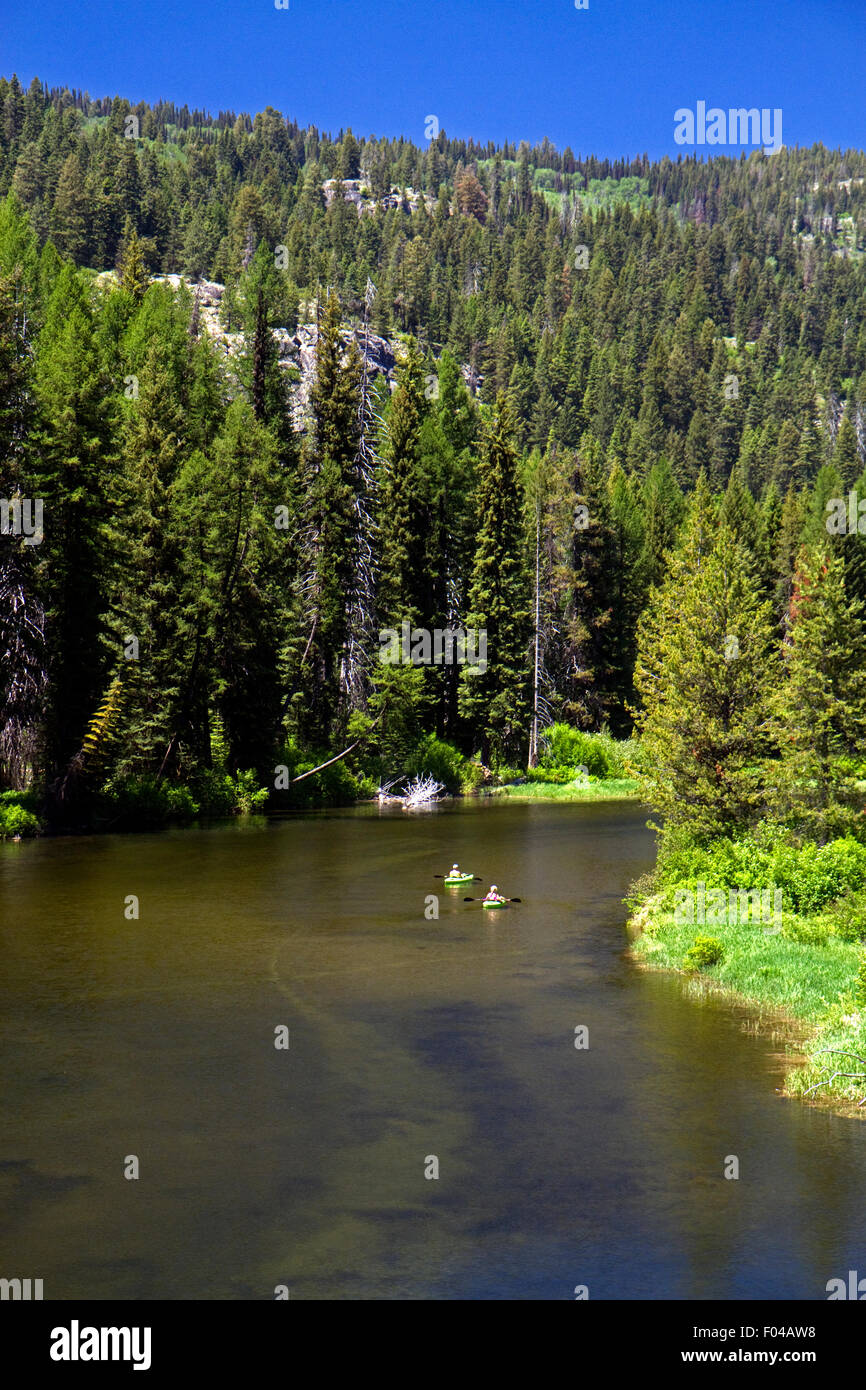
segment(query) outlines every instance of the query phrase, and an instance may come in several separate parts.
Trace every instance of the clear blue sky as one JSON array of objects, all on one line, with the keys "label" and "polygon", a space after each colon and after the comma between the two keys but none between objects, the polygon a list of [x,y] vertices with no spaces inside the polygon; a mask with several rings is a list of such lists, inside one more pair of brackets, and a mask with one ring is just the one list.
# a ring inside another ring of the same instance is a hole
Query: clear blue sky
[{"label": "clear blue sky", "polygon": [[0,0],[0,73],[88,89],[92,96],[121,94],[133,101],[165,98],[208,110],[256,111],[270,104],[285,114],[333,132],[349,124],[357,134],[402,135],[423,144],[425,118],[433,114],[451,136],[535,141],[545,136],[577,153],[675,155],[682,152],[673,139],[673,110],[705,100],[708,106],[782,108],[784,143],[866,147],[866,0],[589,0],[589,9],[577,11],[573,0],[289,0],[288,11],[267,0]]}]

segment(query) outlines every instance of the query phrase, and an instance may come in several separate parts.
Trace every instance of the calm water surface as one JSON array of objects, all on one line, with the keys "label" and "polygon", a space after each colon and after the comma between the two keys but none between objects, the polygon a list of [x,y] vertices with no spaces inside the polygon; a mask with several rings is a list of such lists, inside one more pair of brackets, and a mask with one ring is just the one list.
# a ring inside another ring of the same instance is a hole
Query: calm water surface
[{"label": "calm water surface", "polygon": [[[0,1276],[43,1277],[46,1298],[270,1299],[280,1283],[296,1298],[567,1299],[584,1283],[593,1299],[826,1299],[826,1280],[866,1266],[866,1127],[778,1097],[783,1065],[775,1045],[744,1032],[744,1014],[715,1002],[690,1003],[677,979],[637,971],[625,957],[623,892],[653,861],[653,839],[634,805],[456,804],[419,817],[372,808],[155,835],[48,840],[0,847],[0,1069]],[[432,879],[456,860],[525,902],[503,913],[485,913]],[[722,1178],[726,1155],[739,1156],[740,1180]],[[439,920],[425,920],[425,896],[439,894]],[[139,896],[140,920],[124,919],[124,898]],[[574,1050],[575,1026],[589,1027],[589,1051]],[[141,1164],[137,1182],[122,1176],[128,1154]],[[273,1047],[278,1026],[290,1028],[289,1051]],[[439,1180],[424,1179],[427,1156],[438,1158]]]}]

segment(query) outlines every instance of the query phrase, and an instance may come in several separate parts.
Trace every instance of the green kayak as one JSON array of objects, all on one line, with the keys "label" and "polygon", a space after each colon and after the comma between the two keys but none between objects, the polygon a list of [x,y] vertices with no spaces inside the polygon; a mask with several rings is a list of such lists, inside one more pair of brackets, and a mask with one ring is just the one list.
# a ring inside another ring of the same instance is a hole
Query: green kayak
[{"label": "green kayak", "polygon": [[489,901],[485,899],[482,902],[482,906],[486,909],[500,909],[508,907],[509,905],[507,901],[502,902],[496,901]]},{"label": "green kayak", "polygon": [[458,876],[450,875],[444,878],[444,883],[448,886],[457,886],[473,882],[474,878],[474,874],[459,874]]}]

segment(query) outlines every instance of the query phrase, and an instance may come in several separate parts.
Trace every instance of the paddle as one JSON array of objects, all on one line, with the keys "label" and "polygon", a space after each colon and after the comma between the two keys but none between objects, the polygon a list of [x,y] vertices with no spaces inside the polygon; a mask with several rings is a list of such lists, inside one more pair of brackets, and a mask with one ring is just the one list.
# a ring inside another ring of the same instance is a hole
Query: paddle
[{"label": "paddle", "polygon": [[[521,903],[522,899],[518,897],[506,898],[503,900],[507,903]],[[462,900],[467,903],[478,902],[482,902],[487,900],[466,897]]]},{"label": "paddle", "polygon": [[[443,879],[451,877],[451,875],[445,875],[435,874],[433,878]],[[483,881],[483,879],[479,876],[473,876],[474,881]]]}]

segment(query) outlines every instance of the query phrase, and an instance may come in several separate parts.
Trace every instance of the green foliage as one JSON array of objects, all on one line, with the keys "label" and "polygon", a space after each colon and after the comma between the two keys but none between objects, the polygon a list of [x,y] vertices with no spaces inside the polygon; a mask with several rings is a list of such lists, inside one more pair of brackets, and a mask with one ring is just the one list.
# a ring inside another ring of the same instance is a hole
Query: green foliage
[{"label": "green foliage", "polygon": [[789,917],[784,922],[782,926],[782,935],[787,939],[797,943],[814,946],[821,946],[826,944],[830,934],[828,926],[820,920]]},{"label": "green foliage", "polygon": [[716,938],[704,936],[698,936],[684,957],[684,967],[688,970],[699,970],[719,963],[724,957],[725,952],[723,944]]},{"label": "green foliage", "polygon": [[426,672],[419,666],[378,663],[372,675],[373,694],[370,699],[370,712],[379,721],[364,744],[363,765],[376,779],[377,785],[401,776],[409,770],[416,750],[424,735],[425,716],[429,705],[427,690]]},{"label": "green foliage", "polygon": [[[276,809],[304,810],[324,807],[352,805],[356,800],[370,798],[375,794],[376,783],[363,773],[353,773],[341,759],[297,784],[292,781],[287,789],[273,791],[270,795],[270,804]],[[277,753],[275,765],[288,767],[290,778],[298,777],[327,761],[330,755],[327,751],[314,752],[301,751],[295,741],[289,740]]]},{"label": "green foliage", "polygon": [[42,822],[35,808],[36,799],[25,794],[11,791],[0,794],[0,839],[11,839],[16,836],[23,838],[31,837],[39,834],[42,828]]},{"label": "green foliage", "polygon": [[423,737],[418,745],[409,756],[405,770],[409,776],[429,774],[442,784],[449,793],[454,794],[459,793],[464,783],[466,763],[462,755],[456,747],[431,734]]},{"label": "green foliage", "polygon": [[541,738],[542,750],[539,760],[539,769],[567,769],[574,778],[581,767],[585,767],[590,776],[617,778],[626,776],[628,771],[627,756],[629,745],[614,739],[607,733],[592,734],[558,722],[545,731]]},{"label": "green foliage", "polygon": [[635,683],[643,704],[636,714],[645,754],[641,785],[648,803],[663,813],[669,826],[687,823],[694,832],[710,836],[745,828],[760,815],[766,800],[762,762],[772,753],[768,700],[780,676],[774,661],[770,604],[761,599],[750,558],[725,524],[719,526],[707,487],[701,480],[694,496],[690,518],[665,584],[655,592],[641,625]]},{"label": "green foliage", "polygon": [[103,823],[112,829],[133,830],[153,830],[173,821],[185,822],[194,819],[199,813],[199,806],[188,788],[179,784],[162,781],[149,774],[112,777],[104,786],[98,804],[98,813]]},{"label": "green foliage", "polygon": [[470,727],[472,744],[480,743],[483,761],[499,764],[516,753],[525,751],[528,732],[528,680],[527,657],[529,625],[527,574],[521,551],[520,513],[513,414],[507,399],[502,394],[484,431],[478,473],[478,531],[466,626],[486,634],[487,670],[463,669],[460,690],[460,714]]},{"label": "green foliage", "polygon": [[557,785],[568,785],[576,780],[585,778],[585,774],[580,773],[580,767],[570,766],[552,766],[542,763],[534,768],[527,769],[526,777],[529,782],[533,783]]},{"label": "green foliage", "polygon": [[252,814],[262,810],[270,797],[269,788],[259,786],[257,775],[253,769],[239,772],[234,777],[229,773],[205,769],[196,774],[192,789],[201,815],[215,818],[232,816],[238,814]]},{"label": "green foliage", "polygon": [[775,702],[778,740],[783,756],[776,780],[775,797],[779,814],[819,838],[826,838],[862,821],[862,795],[856,778],[850,775],[845,759],[859,749],[866,734],[866,630],[863,604],[846,596],[843,558],[821,546],[801,551],[794,573],[791,628],[785,652],[786,680],[777,688]]},{"label": "green foliage", "polygon": [[637,787],[633,779],[624,778],[612,779],[579,778],[561,782],[542,779],[528,773],[526,778],[498,790],[513,800],[598,801],[629,800],[634,799]]},{"label": "green foliage", "polygon": [[711,887],[746,889],[774,887],[783,890],[783,904],[786,909],[803,914],[814,913],[847,894],[861,892],[866,884],[866,846],[850,836],[819,846],[809,841],[799,846],[779,840],[763,841],[754,835],[740,838],[720,838],[707,846],[671,841],[664,847],[659,866],[661,882],[669,891],[676,887],[694,888],[700,881]]},{"label": "green foliage", "polygon": [[199,817],[226,818],[241,814],[253,814],[264,809],[270,795],[268,788],[259,786],[257,774],[250,770],[233,775],[216,769],[201,769],[196,772],[190,785],[158,779],[150,774],[115,776],[104,785],[98,804],[98,812],[101,822],[113,828],[133,830],[157,829],[170,822],[185,822]]},{"label": "green foliage", "polygon": [[471,759],[464,762],[462,773],[460,790],[467,795],[476,791],[486,780],[485,770],[478,760]]},{"label": "green foliage", "polygon": [[[853,599],[866,599],[866,542],[857,533],[832,538],[833,564],[807,572],[797,559],[802,541],[821,540],[822,513],[835,488],[859,487],[866,380],[866,265],[856,233],[866,217],[866,155],[790,148],[768,180],[764,160],[606,161],[541,144],[481,149],[462,140],[333,139],[273,112],[209,119],[180,106],[137,104],[141,139],[123,138],[130,103],[0,79],[0,490],[44,497],[51,524],[39,552],[4,546],[0,574],[1,681],[0,774],[8,782],[45,784],[58,823],[86,820],[87,779],[69,775],[79,753],[118,776],[187,786],[213,762],[217,781],[206,795],[228,805],[221,778],[268,774],[284,737],[333,755],[358,716],[375,718],[387,703],[375,664],[375,625],[383,616],[488,629],[488,671],[473,677],[455,667],[395,674],[382,724],[324,794],[354,796],[362,773],[398,774],[428,735],[501,766],[526,758],[536,655],[541,719],[627,736],[634,708],[645,742],[616,759],[586,747],[556,772],[583,764],[607,778],[641,763],[644,793],[665,816],[667,839],[685,830],[699,840],[753,825],[769,809],[797,833],[825,841],[859,825],[864,656]],[[272,328],[294,329],[301,305],[320,328],[310,419],[301,444],[292,428]],[[204,275],[225,283],[224,312],[244,343],[227,364],[214,349],[186,292],[148,283],[149,270]],[[368,276],[376,282],[372,329],[415,335],[395,393],[365,379],[356,350]],[[127,634],[140,640],[139,675],[124,707],[87,731],[111,686]],[[364,212],[321,191],[330,177],[359,177],[372,198],[398,204]],[[837,231],[813,232],[826,207],[838,209]],[[213,717],[220,718],[224,749],[211,747]],[[116,265],[120,288],[93,274]],[[740,641],[736,661],[723,655],[728,636]]]},{"label": "green foliage", "polygon": [[866,903],[861,892],[855,891],[841,895],[821,912],[821,919],[827,930],[841,940],[849,943],[866,942]]}]

